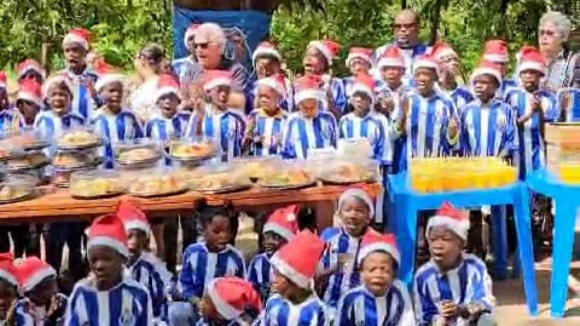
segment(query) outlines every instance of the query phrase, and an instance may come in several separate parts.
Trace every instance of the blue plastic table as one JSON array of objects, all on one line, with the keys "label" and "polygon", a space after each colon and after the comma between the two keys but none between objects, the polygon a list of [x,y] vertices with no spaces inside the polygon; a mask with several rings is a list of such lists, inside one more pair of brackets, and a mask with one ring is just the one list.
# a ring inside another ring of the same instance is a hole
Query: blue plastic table
[{"label": "blue plastic table", "polygon": [[565,303],[567,295],[568,283],[568,278],[573,247],[576,215],[577,210],[580,205],[580,186],[574,186],[561,183],[559,179],[543,169],[527,176],[526,182],[533,191],[552,198],[555,203],[555,225],[553,241],[553,259],[551,281],[551,296],[550,300],[551,308],[551,316],[555,318],[563,318],[565,311]]},{"label": "blue plastic table", "polygon": [[492,205],[492,232],[495,257],[496,258],[494,268],[496,278],[506,278],[507,272],[507,232],[505,212],[505,205],[514,205],[519,257],[522,264],[523,279],[529,312],[533,317],[538,314],[536,285],[534,270],[534,261],[531,231],[529,196],[528,190],[525,184],[519,183],[507,187],[485,190],[470,190],[453,192],[420,194],[410,188],[408,174],[389,175],[388,186],[388,192],[391,203],[391,219],[388,226],[396,235],[401,254],[400,278],[408,284],[412,284],[417,243],[417,232],[418,212],[425,210],[437,210],[446,200],[458,207],[470,207],[488,205]]}]

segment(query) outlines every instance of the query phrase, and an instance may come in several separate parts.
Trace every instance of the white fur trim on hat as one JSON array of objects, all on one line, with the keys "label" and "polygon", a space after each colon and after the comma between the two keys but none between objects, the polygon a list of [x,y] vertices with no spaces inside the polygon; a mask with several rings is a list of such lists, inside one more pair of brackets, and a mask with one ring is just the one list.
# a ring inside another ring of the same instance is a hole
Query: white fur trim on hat
[{"label": "white fur trim on hat", "polygon": [[483,75],[490,75],[496,78],[500,85],[502,81],[502,77],[500,72],[494,69],[488,68],[478,68],[473,71],[471,78],[472,83],[473,82],[475,78],[480,76]]},{"label": "white fur trim on hat", "polygon": [[208,82],[203,86],[205,91],[209,91],[214,88],[220,86],[226,86],[231,87],[232,82],[231,79],[225,78],[216,78]]},{"label": "white fur trim on hat", "polygon": [[323,55],[327,60],[330,65],[332,62],[332,54],[330,51],[322,42],[318,41],[312,41],[308,44],[308,48],[313,47],[322,53]]},{"label": "white fur trim on hat", "polygon": [[483,57],[485,60],[490,61],[496,63],[505,63],[509,62],[509,58],[507,55],[493,54],[484,54]]},{"label": "white fur trim on hat", "polygon": [[7,87],[6,83],[2,82],[0,82],[0,88],[4,89],[8,88]]},{"label": "white fur trim on hat", "polygon": [[544,76],[546,73],[546,69],[545,65],[537,62],[527,61],[523,61],[517,68],[518,75],[521,73],[526,70],[533,70],[542,73]]},{"label": "white fur trim on hat", "polygon": [[419,59],[415,64],[413,73],[416,73],[417,70],[422,68],[433,69],[438,77],[439,75],[439,69],[438,64],[430,60]]},{"label": "white fur trim on hat", "polygon": [[2,279],[15,286],[18,286],[19,284],[15,276],[8,272],[4,270],[0,269],[0,279]]},{"label": "white fur trim on hat", "polygon": [[309,289],[313,280],[303,275],[298,272],[275,254],[272,258],[270,262],[273,267],[275,267],[278,272],[283,275],[289,279],[298,286],[304,289]]},{"label": "white fur trim on hat", "polygon": [[296,93],[294,97],[296,105],[303,101],[308,99],[312,99],[320,101],[324,100],[323,99],[323,95],[322,91],[318,90],[304,90]]},{"label": "white fur trim on hat", "polygon": [[114,82],[122,82],[124,78],[125,77],[121,74],[107,74],[105,75],[100,77],[95,84],[95,91],[100,92],[104,86]]},{"label": "white fur trim on hat", "polygon": [[19,91],[17,96],[17,100],[24,100],[32,102],[39,106],[43,106],[43,103],[41,98],[39,98],[33,94],[23,91]]},{"label": "white fur trim on hat", "polygon": [[288,241],[290,241],[295,235],[294,233],[287,229],[283,227],[282,227],[278,224],[269,222],[264,225],[262,233],[268,232],[272,232],[282,237]]},{"label": "white fur trim on hat", "polygon": [[427,225],[426,232],[426,237],[429,238],[428,235],[431,229],[431,228],[439,226],[444,226],[453,232],[463,240],[465,241],[467,239],[468,233],[470,226],[469,220],[465,219],[460,221],[446,216],[437,215],[430,218]]},{"label": "white fur trim on hat", "polygon": [[45,279],[49,277],[51,277],[56,276],[56,272],[52,267],[48,266],[46,266],[46,267],[38,271],[29,277],[24,284],[21,284],[22,289],[25,293],[26,292],[31,290]]},{"label": "white fur trim on hat", "polygon": [[369,89],[367,86],[360,83],[356,83],[355,81],[355,83],[350,90],[350,96],[351,96],[357,92],[362,92],[366,94],[372,99],[374,99],[375,95],[373,91],[374,90]]},{"label": "white fur trim on hat", "polygon": [[380,69],[387,67],[393,67],[405,69],[406,68],[404,60],[400,59],[392,58],[382,58],[377,62],[377,67]]},{"label": "white fur trim on hat", "polygon": [[52,86],[56,83],[64,82],[64,83],[71,94],[74,94],[73,86],[71,81],[67,78],[62,76],[56,76],[49,78],[42,86],[42,91],[43,97],[47,97],[48,96],[48,92]]},{"label": "white fur trim on hat", "polygon": [[362,247],[359,254],[358,261],[359,264],[369,255],[374,252],[383,251],[387,253],[392,256],[395,261],[399,264],[400,262],[400,254],[398,250],[391,245],[384,242],[379,242],[371,244]]},{"label": "white fur trim on hat", "polygon": [[63,46],[70,43],[75,43],[80,44],[87,52],[89,49],[89,44],[87,40],[73,33],[69,33],[64,37],[63,42]]},{"label": "white fur trim on hat", "polygon": [[273,48],[259,47],[254,51],[252,58],[252,62],[255,63],[258,57],[266,55],[275,57],[279,61],[283,60],[282,59],[280,53],[275,49]]},{"label": "white fur trim on hat", "polygon": [[111,248],[117,251],[117,252],[125,257],[129,257],[129,252],[127,246],[121,242],[117,240],[110,237],[102,236],[98,236],[88,240],[87,245],[87,250],[95,246],[106,246]]},{"label": "white fur trim on hat", "polygon": [[227,320],[231,320],[235,319],[241,315],[243,311],[238,310],[229,304],[224,300],[220,296],[215,287],[216,279],[215,279],[208,285],[208,294],[214,305],[218,313]]},{"label": "white fur trim on hat", "polygon": [[360,53],[353,53],[348,55],[345,61],[345,63],[347,67],[350,67],[351,61],[357,58],[359,58],[370,64],[372,63],[370,56]]},{"label": "white fur trim on hat", "polygon": [[364,201],[367,205],[369,208],[370,217],[374,217],[374,205],[372,200],[366,192],[360,189],[358,189],[352,188],[354,189],[349,189],[343,192],[340,196],[338,202],[338,210],[340,211],[342,206],[347,199],[353,197],[355,197]]},{"label": "white fur trim on hat", "polygon": [[286,96],[284,88],[283,90],[284,85],[278,85],[280,84],[274,80],[276,79],[267,77],[268,78],[262,78],[257,81],[257,86],[264,86],[269,87],[275,90],[277,94],[278,94],[283,97],[284,97]]},{"label": "white fur trim on hat", "polygon": [[452,56],[456,57],[458,56],[456,52],[452,49],[448,47],[446,47],[442,49],[437,51],[436,56],[439,59],[446,56]]},{"label": "white fur trim on hat", "polygon": [[132,220],[124,223],[126,231],[134,230],[135,229],[140,230],[144,232],[148,235],[151,233],[151,229],[149,224],[143,221],[139,220]]},{"label": "white fur trim on hat", "polygon": [[169,86],[165,86],[167,87],[163,87],[157,90],[155,94],[155,102],[156,102],[162,97],[166,95],[173,94],[174,94],[179,98],[181,99],[179,89]]}]

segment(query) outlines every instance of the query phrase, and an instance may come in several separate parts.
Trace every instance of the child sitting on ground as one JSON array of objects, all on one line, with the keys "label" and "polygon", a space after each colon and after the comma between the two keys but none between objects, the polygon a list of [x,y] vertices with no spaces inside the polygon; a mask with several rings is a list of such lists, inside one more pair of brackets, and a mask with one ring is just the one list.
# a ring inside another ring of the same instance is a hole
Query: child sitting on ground
[{"label": "child sitting on ground", "polygon": [[61,325],[64,321],[64,315],[68,297],[58,292],[57,285],[57,273],[51,266],[37,257],[31,256],[20,261],[16,267],[17,271],[17,277],[20,284],[24,299],[20,299],[16,308],[19,314],[25,316],[26,325],[37,325],[54,326]]},{"label": "child sitting on ground", "polygon": [[368,326],[395,325],[415,326],[415,319],[411,299],[405,284],[396,279],[398,266],[400,261],[400,255],[393,235],[384,235],[374,232],[369,232],[363,237],[361,250],[359,254],[358,261],[363,285],[353,289],[340,299],[338,306],[338,315],[334,325],[339,326],[362,325]]},{"label": "child sitting on ground", "polygon": [[329,318],[325,305],[314,293],[312,287],[314,278],[320,257],[324,249],[324,243],[315,235],[309,231],[305,230],[299,233],[275,254],[270,261],[272,266],[273,274],[272,290],[275,294],[268,299],[265,309],[259,320],[259,325],[276,325],[297,326],[301,325],[318,326],[329,325]]},{"label": "child sitting on ground", "polygon": [[210,282],[204,295],[200,302],[200,308],[202,319],[195,326],[216,326],[220,325],[235,326],[246,326],[251,324],[261,312],[262,306],[258,292],[255,291],[250,283],[237,277],[222,277],[214,279]]},{"label": "child sitting on ground", "polygon": [[426,237],[429,244],[431,259],[416,272],[414,283],[415,308],[418,322],[422,325],[434,325],[438,326],[453,325],[469,325],[486,326],[497,325],[492,315],[495,304],[495,299],[492,292],[492,281],[487,272],[485,263],[475,256],[463,252],[469,229],[469,218],[446,201],[436,215],[429,219],[426,230]]},{"label": "child sitting on ground", "polygon": [[261,299],[265,302],[270,297],[270,280],[271,270],[270,259],[280,248],[294,237],[298,230],[297,216],[299,208],[295,205],[290,206],[278,209],[272,213],[262,231],[263,235],[262,244],[264,252],[254,256],[249,265],[248,272],[248,280],[260,294]]},{"label": "child sitting on ground", "polygon": [[325,303],[334,309],[340,298],[351,289],[360,285],[360,277],[356,262],[361,248],[361,239],[370,229],[369,224],[374,214],[374,204],[366,192],[360,189],[349,189],[340,196],[338,203],[338,213],[342,227],[323,231],[322,238],[327,242],[327,247],[322,258],[322,269],[318,274],[318,279],[320,283]]},{"label": "child sitting on ground", "polygon": [[99,325],[120,326],[154,326],[152,303],[147,290],[134,280],[124,276],[124,265],[129,255],[126,232],[122,221],[114,213],[97,218],[88,230],[87,254],[91,270],[91,274],[88,278],[77,283],[71,295],[66,312],[64,325],[71,326],[95,326]]},{"label": "child sitting on ground", "polygon": [[245,278],[245,265],[242,253],[230,244],[233,232],[232,219],[237,219],[231,205],[217,206],[209,206],[202,203],[198,210],[198,218],[202,223],[204,241],[190,245],[185,251],[182,261],[183,267],[179,275],[178,284],[182,298],[174,298],[184,302],[174,302],[169,307],[169,315],[170,325],[192,325],[198,318],[197,310],[198,302],[202,297],[208,283],[215,278],[226,276],[235,276]]},{"label": "child sitting on ground", "polygon": [[159,322],[167,320],[167,290],[170,286],[172,276],[167,270],[164,264],[152,253],[145,251],[149,242],[151,232],[151,228],[146,216],[141,210],[129,201],[121,201],[117,209],[117,215],[123,221],[127,234],[129,255],[126,265],[126,272],[135,280],[142,285],[148,290],[152,301],[154,318]]}]

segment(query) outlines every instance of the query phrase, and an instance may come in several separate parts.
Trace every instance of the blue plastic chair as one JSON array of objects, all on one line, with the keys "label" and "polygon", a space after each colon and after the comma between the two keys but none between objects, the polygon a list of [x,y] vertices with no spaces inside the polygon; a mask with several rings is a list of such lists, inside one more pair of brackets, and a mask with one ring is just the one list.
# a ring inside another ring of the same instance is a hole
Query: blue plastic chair
[{"label": "blue plastic chair", "polygon": [[521,263],[524,286],[529,311],[532,316],[538,315],[538,307],[534,265],[534,259],[531,230],[531,219],[528,190],[525,184],[520,182],[508,187],[486,190],[471,190],[441,193],[420,194],[411,189],[407,173],[389,176],[388,192],[394,218],[390,219],[388,228],[396,234],[401,253],[400,277],[408,286],[412,284],[415,267],[415,256],[417,244],[418,211],[438,209],[444,201],[448,201],[457,207],[470,207],[488,205],[492,205],[492,233],[495,257],[494,271],[497,279],[506,279],[508,259],[507,254],[507,232],[505,206],[510,204],[514,206],[519,258]]},{"label": "blue plastic chair", "polygon": [[580,205],[580,186],[565,185],[557,178],[545,170],[541,170],[527,176],[526,182],[532,191],[552,198],[556,204],[554,221],[553,254],[552,252],[553,259],[551,281],[551,295],[550,299],[551,309],[551,316],[554,318],[563,318],[565,313],[565,303],[567,298],[568,282],[574,239],[576,214],[577,210]]}]

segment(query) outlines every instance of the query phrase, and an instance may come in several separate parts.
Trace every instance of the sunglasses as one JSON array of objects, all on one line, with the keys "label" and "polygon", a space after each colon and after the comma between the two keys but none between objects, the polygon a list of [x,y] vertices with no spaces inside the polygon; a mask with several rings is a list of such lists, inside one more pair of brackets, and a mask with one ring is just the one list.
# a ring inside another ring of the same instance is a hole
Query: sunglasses
[{"label": "sunglasses", "polygon": [[553,30],[549,30],[541,29],[539,31],[539,35],[542,36],[553,36],[557,33]]},{"label": "sunglasses", "polygon": [[415,22],[413,23],[403,24],[395,23],[393,24],[393,28],[396,29],[411,29],[416,27],[417,25],[417,23]]},{"label": "sunglasses", "polygon": [[204,42],[206,43],[194,43],[193,47],[196,49],[198,48],[202,49],[206,49],[208,48],[210,43],[208,42]]}]

